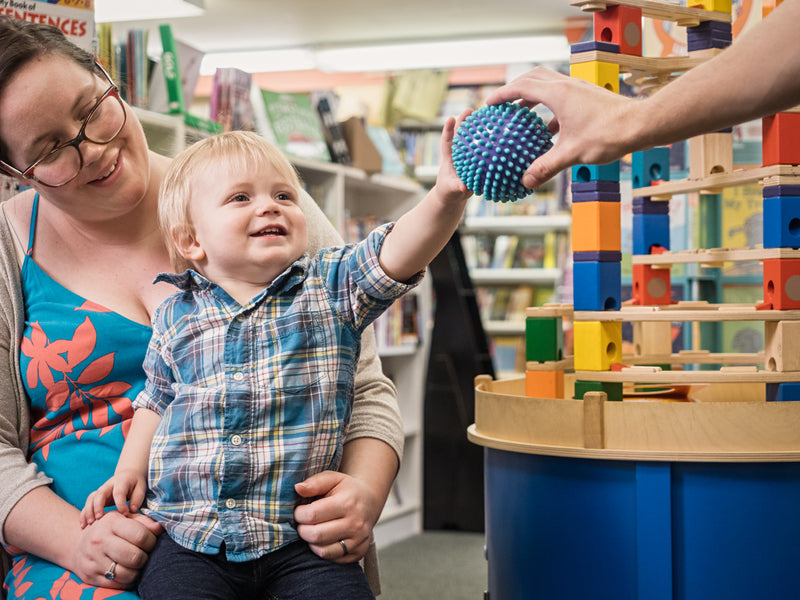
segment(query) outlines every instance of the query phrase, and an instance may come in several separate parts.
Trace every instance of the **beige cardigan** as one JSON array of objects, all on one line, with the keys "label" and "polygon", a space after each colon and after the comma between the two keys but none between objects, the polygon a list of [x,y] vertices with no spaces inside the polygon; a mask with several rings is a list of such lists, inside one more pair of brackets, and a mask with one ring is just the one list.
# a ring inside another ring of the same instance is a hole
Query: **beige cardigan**
[{"label": "beige cardigan", "polygon": [[[5,541],[3,533],[5,520],[13,507],[23,496],[36,487],[49,484],[51,480],[27,460],[30,429],[29,408],[23,385],[19,362],[20,342],[24,325],[24,311],[19,264],[10,227],[0,206],[0,357],[2,364],[0,371],[0,494],[0,543]],[[356,393],[351,422],[345,441],[366,437],[376,438],[390,445],[401,460],[404,440],[395,388],[391,381],[383,375],[375,344],[374,335],[371,328],[362,336],[361,356],[356,377]],[[306,215],[309,251],[313,252],[326,246],[341,245],[342,239],[310,196],[303,194],[301,205]],[[365,559],[365,570],[375,593],[379,593],[376,552],[373,545]]]}]

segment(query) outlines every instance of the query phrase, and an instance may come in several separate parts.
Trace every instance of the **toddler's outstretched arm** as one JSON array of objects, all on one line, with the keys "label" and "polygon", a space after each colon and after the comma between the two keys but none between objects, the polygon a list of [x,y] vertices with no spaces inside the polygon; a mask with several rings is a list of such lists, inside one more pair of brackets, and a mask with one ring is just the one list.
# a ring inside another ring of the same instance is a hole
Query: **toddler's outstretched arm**
[{"label": "toddler's outstretched arm", "polygon": [[444,126],[441,138],[441,162],[436,182],[434,186],[419,204],[398,219],[393,229],[384,241],[379,258],[381,265],[388,275],[397,281],[407,281],[426,267],[444,247],[458,226],[467,200],[472,194],[457,176],[452,159],[452,142],[456,128],[471,111],[466,111],[457,119],[449,118]]}]

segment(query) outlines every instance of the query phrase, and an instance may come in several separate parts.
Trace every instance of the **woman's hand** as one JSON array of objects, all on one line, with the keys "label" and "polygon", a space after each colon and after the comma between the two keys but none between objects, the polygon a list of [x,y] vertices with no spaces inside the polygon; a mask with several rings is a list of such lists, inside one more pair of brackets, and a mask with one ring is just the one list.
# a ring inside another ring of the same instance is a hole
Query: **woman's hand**
[{"label": "woman's hand", "polygon": [[487,105],[520,100],[522,105],[532,108],[539,104],[547,106],[555,115],[548,125],[552,134],[560,133],[550,150],[533,161],[523,177],[523,186],[534,189],[567,167],[578,164],[603,164],[614,161],[630,151],[641,123],[636,110],[640,103],[607,90],[603,87],[561,74],[543,67],[537,67],[494,91],[486,100]]},{"label": "woman's hand", "polygon": [[295,510],[295,518],[298,524],[298,533],[309,545],[313,552],[319,556],[340,563],[349,563],[358,561],[365,555],[369,547],[373,528],[381,513],[385,499],[377,497],[368,485],[359,479],[340,472],[326,471],[314,475],[295,486],[297,493],[304,498],[311,499],[311,503],[299,505]]},{"label": "woman's hand", "polygon": [[[154,521],[143,514],[124,515],[116,511],[110,511],[90,526],[79,530],[77,545],[74,551],[72,559],[67,567],[86,583],[91,585],[117,589],[126,589],[132,587],[156,542],[157,537],[164,530]],[[108,579],[105,575],[112,563],[115,563],[113,580]]]}]

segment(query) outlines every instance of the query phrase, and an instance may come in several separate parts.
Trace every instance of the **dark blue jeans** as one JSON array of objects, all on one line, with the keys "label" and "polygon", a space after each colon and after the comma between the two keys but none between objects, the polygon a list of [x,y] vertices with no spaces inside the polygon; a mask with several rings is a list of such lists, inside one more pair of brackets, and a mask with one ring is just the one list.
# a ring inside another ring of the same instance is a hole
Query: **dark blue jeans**
[{"label": "dark blue jeans", "polygon": [[342,565],[321,558],[314,554],[302,539],[254,560],[245,562],[234,562],[226,560],[224,551],[217,555],[201,554],[181,547],[166,534],[161,534],[142,575],[138,590],[142,600],[330,600],[334,599],[361,600],[375,600],[359,563]]}]

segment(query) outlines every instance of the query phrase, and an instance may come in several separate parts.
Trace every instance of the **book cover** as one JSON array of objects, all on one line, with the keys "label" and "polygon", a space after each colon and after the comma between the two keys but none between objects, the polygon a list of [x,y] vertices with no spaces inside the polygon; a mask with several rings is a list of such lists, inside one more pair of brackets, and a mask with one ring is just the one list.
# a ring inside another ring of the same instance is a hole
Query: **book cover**
[{"label": "book cover", "polygon": [[7,15],[14,18],[39,23],[47,23],[58,28],[74,43],[85,50],[96,54],[94,13],[92,0],[16,0],[3,0],[0,4],[0,14]]},{"label": "book cover", "polygon": [[221,124],[224,131],[238,130],[255,131],[256,127],[253,108],[251,102],[252,73],[235,68],[219,68],[215,71],[212,93],[210,100],[210,115],[211,119]]},{"label": "book cover", "polygon": [[348,165],[353,164],[342,128],[336,116],[338,98],[334,92],[328,91],[316,91],[311,93],[311,100],[316,109],[323,128],[323,132],[330,156],[335,163]]},{"label": "book cover", "polygon": [[[163,81],[166,94],[166,111],[170,114],[183,114],[185,110],[183,91],[177,46],[170,24],[166,23],[159,25],[159,32],[162,44],[162,56],[158,69],[163,77],[156,77],[159,73],[154,73],[154,83]],[[150,108],[155,111],[153,99],[151,96]],[[162,89],[160,85],[154,85],[154,91]]]},{"label": "book cover", "polygon": [[311,102],[310,93],[298,93],[276,92],[261,89],[261,94],[270,127],[274,136],[276,145],[288,154],[301,158],[329,161],[331,160],[318,115]]},{"label": "book cover", "polygon": [[368,135],[379,152],[382,158],[382,171],[384,174],[397,175],[405,175],[406,171],[403,161],[387,129],[383,127],[367,125],[366,130]]}]

